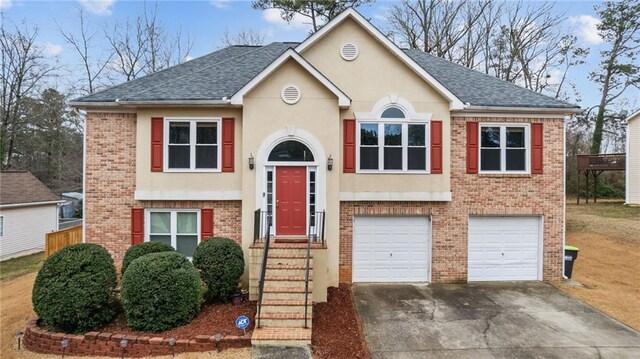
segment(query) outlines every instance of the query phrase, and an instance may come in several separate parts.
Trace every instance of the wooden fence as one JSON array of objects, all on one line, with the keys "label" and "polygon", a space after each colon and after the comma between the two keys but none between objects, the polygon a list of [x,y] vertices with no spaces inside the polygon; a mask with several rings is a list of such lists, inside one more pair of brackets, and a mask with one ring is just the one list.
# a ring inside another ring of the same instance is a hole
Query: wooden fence
[{"label": "wooden fence", "polygon": [[69,245],[80,243],[82,242],[83,227],[81,224],[76,226],[53,232],[47,233],[45,243],[45,257],[48,257],[52,254],[65,247]]}]

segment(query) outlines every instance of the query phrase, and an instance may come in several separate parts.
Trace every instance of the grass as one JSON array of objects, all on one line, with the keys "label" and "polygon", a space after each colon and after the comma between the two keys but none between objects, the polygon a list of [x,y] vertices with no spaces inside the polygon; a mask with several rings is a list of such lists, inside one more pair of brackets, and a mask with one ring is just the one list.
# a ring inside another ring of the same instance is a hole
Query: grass
[{"label": "grass", "polygon": [[13,278],[37,271],[41,266],[44,260],[44,251],[30,255],[11,259],[0,262],[0,281]]},{"label": "grass", "polygon": [[586,204],[582,201],[580,205],[576,204],[567,200],[567,207],[570,207],[571,212],[578,214],[587,214],[607,218],[640,218],[640,207],[634,207],[623,205],[622,202],[614,202],[610,201],[604,202],[599,202],[595,204],[592,202]]}]

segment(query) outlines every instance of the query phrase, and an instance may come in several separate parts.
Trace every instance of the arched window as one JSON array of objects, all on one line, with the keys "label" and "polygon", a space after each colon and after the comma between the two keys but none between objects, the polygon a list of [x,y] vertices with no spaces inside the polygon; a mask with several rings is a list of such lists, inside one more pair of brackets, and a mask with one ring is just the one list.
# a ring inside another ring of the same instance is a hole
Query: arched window
[{"label": "arched window", "polygon": [[272,150],[268,157],[268,161],[281,162],[313,162],[314,158],[310,149],[304,144],[298,141],[293,140],[289,140],[280,143]]},{"label": "arched window", "polygon": [[404,112],[397,107],[391,106],[393,107],[389,107],[382,112],[381,117],[381,118],[388,119],[402,119],[406,118]]}]

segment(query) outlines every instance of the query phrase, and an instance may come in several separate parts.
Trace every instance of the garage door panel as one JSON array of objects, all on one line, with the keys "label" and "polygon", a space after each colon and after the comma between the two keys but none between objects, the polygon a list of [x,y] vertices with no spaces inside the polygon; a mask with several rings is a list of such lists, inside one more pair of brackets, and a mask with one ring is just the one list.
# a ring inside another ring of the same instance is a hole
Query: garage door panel
[{"label": "garage door panel", "polygon": [[429,221],[427,217],[355,217],[354,222],[353,255],[353,280],[357,282],[404,282],[427,281],[429,273]]},{"label": "garage door panel", "polygon": [[539,256],[540,227],[541,217],[470,217],[468,232],[468,281],[534,280],[538,280]]}]

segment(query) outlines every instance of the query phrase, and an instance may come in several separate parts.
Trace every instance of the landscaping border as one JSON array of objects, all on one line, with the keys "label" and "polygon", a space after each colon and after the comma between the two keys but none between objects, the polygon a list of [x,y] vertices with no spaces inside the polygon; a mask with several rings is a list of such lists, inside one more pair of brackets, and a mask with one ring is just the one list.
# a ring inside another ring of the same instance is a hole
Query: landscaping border
[{"label": "landscaping border", "polygon": [[[167,355],[172,355],[172,348],[169,343],[170,338],[162,337],[140,336],[101,332],[88,332],[83,335],[77,335],[53,332],[38,326],[38,318],[28,321],[23,338],[24,347],[31,351],[40,353],[61,355],[63,352],[62,341],[67,338],[68,344],[64,351],[64,355],[121,357],[123,352],[121,345],[123,338],[128,341],[125,351],[126,357],[137,357]],[[225,336],[217,343],[214,336],[198,335],[192,338],[176,338],[173,348],[173,353],[194,352],[205,352],[220,349],[251,347],[251,332],[243,336]]]}]

